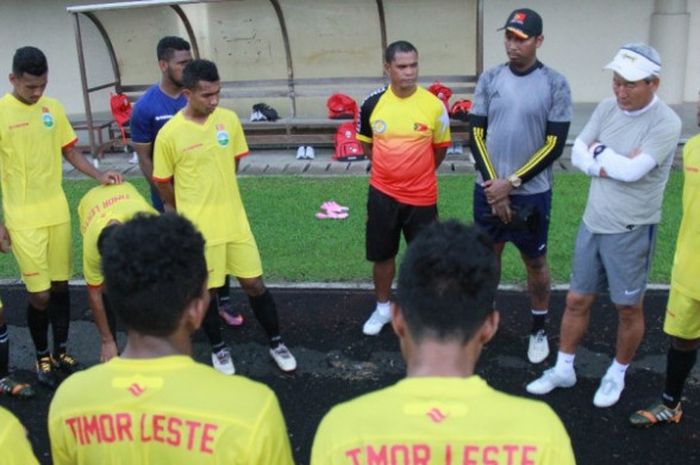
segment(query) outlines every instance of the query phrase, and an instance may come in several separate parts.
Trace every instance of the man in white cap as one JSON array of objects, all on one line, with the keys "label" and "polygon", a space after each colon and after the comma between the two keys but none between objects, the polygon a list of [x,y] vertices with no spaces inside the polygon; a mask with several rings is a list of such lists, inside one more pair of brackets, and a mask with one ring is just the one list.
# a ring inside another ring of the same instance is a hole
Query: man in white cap
[{"label": "man in white cap", "polygon": [[570,286],[560,332],[560,346],[555,366],[545,371],[541,377],[527,385],[527,391],[534,394],[545,394],[558,387],[571,387],[577,382],[574,367],[575,350],[587,331],[591,307],[599,291],[607,289],[618,313],[618,325],[616,353],[595,394],[593,404],[599,407],[609,407],[617,402],[625,385],[625,373],[636,352],[644,334],[643,300],[655,241],[656,227],[660,220],[663,194],[681,131],[681,119],[655,95],[660,82],[661,60],[656,50],[644,43],[631,43],[621,47],[614,59],[605,68],[613,71],[612,85],[614,96],[601,102],[575,142],[572,152],[572,164],[591,177],[588,200],[576,241]]}]

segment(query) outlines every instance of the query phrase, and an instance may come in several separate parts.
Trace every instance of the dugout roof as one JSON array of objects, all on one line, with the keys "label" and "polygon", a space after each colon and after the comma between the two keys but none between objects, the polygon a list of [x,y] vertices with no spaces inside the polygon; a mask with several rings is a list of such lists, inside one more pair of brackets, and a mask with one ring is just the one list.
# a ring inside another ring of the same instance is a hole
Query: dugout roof
[{"label": "dugout roof", "polygon": [[[387,44],[400,39],[410,40],[420,52],[421,81],[428,84],[435,78],[456,82],[474,83],[482,68],[482,48],[483,0],[438,0],[431,2],[420,0],[217,0],[201,1],[179,0],[146,0],[73,6],[66,8],[73,17],[88,128],[93,128],[91,94],[108,89],[121,92],[137,93],[159,79],[154,46],[164,35],[180,35],[190,41],[194,56],[216,61],[224,86],[222,105],[235,108],[238,103],[248,110],[250,103],[263,98],[277,108],[283,117],[314,116],[322,96],[313,94],[313,87],[336,86],[338,91],[351,84],[360,86],[364,94],[373,89],[382,78],[382,53]],[[317,98],[311,105],[301,100],[304,95]],[[94,151],[93,131],[88,130]]]}]

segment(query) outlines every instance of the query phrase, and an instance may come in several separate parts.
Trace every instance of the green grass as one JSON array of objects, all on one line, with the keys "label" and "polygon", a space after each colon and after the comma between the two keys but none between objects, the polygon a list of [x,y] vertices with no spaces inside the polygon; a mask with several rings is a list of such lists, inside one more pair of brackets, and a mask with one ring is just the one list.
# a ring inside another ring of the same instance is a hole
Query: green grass
[{"label": "green grass", "polygon": [[[262,256],[266,279],[270,282],[289,281],[295,282],[314,281],[370,281],[371,266],[364,258],[364,227],[366,212],[367,179],[363,177],[244,177],[239,180],[244,201]],[[578,174],[556,173],[549,245],[549,258],[554,283],[568,283],[575,236],[587,198],[588,178]],[[681,214],[682,172],[673,171],[667,188],[664,205],[664,216],[659,230],[656,253],[650,281],[666,284],[669,280],[676,234]],[[442,219],[454,218],[471,223],[473,176],[448,175],[440,177],[440,194],[439,211]],[[73,215],[74,276],[82,277],[81,256],[81,242],[76,214],[78,202],[84,193],[94,185],[93,181],[65,181],[65,188]],[[508,244],[504,255],[502,282],[524,283],[524,270],[516,249]],[[332,199],[351,207],[349,219],[343,221],[317,220],[314,215],[322,201]],[[17,278],[19,274],[12,255],[2,255],[0,259],[0,278]],[[148,198],[146,183],[141,179],[131,179],[132,183]]]}]

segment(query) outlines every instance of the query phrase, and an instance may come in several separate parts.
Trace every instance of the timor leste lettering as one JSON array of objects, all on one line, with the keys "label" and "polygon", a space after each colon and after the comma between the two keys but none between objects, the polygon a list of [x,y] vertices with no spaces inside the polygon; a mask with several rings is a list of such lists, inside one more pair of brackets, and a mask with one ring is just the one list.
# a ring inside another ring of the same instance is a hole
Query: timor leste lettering
[{"label": "timor leste lettering", "polygon": [[173,447],[206,454],[213,454],[215,434],[219,427],[217,424],[168,415],[148,413],[134,414],[126,412],[76,416],[67,418],[65,423],[80,446],[115,442],[158,443]]},{"label": "timor leste lettering", "polygon": [[438,446],[425,444],[379,444],[377,445],[365,445],[347,450],[344,455],[349,459],[348,464],[353,465],[431,465],[435,464],[454,465],[537,465],[538,447],[530,444],[446,444]]},{"label": "timor leste lettering", "polygon": [[115,204],[126,200],[130,200],[131,196],[128,194],[118,194],[104,200],[98,204],[93,207],[88,213],[82,227],[83,231],[87,229],[95,217],[100,213],[109,208]]}]

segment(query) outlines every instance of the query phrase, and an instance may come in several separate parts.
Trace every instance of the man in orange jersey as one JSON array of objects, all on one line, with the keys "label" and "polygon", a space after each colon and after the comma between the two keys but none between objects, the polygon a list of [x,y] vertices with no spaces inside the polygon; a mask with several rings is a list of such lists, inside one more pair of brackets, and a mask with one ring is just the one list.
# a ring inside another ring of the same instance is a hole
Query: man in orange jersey
[{"label": "man in orange jersey", "polygon": [[449,117],[443,103],[429,91],[417,85],[418,69],[418,51],[407,41],[397,41],[386,47],[384,69],[391,85],[379,89],[368,96],[361,106],[357,135],[372,163],[369,186],[366,234],[366,258],[373,263],[373,277],[376,299],[375,309],[363,326],[363,334],[376,336],[390,319],[390,304],[391,286],[395,272],[395,257],[398,252],[402,231],[406,242],[410,242],[422,228],[436,220],[438,192],[436,170],[445,156],[447,147],[451,144]]}]

